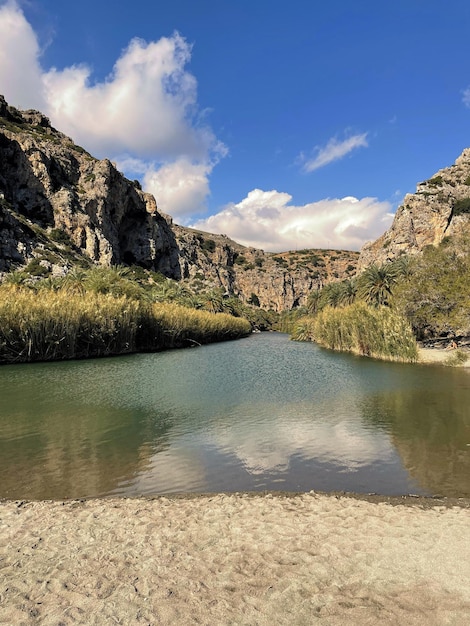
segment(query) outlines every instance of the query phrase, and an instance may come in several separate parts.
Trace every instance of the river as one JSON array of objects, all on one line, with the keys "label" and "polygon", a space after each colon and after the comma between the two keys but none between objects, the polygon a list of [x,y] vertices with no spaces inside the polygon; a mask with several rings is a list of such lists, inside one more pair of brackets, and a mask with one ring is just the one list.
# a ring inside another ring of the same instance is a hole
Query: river
[{"label": "river", "polygon": [[95,496],[278,490],[297,491],[350,491],[388,495],[413,494],[470,497],[470,373],[461,369],[388,363],[324,350],[311,343],[298,343],[279,333],[260,333],[240,340],[190,349],[92,360],[0,366],[0,498],[23,499],[57,499]]}]

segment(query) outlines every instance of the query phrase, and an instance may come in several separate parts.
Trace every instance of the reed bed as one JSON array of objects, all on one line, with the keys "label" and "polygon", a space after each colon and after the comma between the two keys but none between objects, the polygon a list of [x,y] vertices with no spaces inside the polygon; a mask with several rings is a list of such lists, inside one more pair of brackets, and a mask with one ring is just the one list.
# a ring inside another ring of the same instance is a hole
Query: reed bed
[{"label": "reed bed", "polygon": [[293,339],[314,341],[323,346],[334,350],[351,352],[355,354],[393,361],[408,362],[416,362],[418,358],[418,351],[416,341],[409,323],[402,317],[385,306],[372,307],[362,302],[339,308],[326,307],[314,317],[310,317],[300,320],[292,336]]},{"label": "reed bed", "polygon": [[0,363],[10,363],[94,357],[142,351],[151,351],[192,345],[237,338],[250,333],[249,321],[224,314],[213,314],[203,311],[197,311],[173,304],[160,303],[156,304],[131,299],[125,296],[87,292],[80,294],[66,289],[55,291],[43,289],[39,291],[3,284],[0,288]]}]

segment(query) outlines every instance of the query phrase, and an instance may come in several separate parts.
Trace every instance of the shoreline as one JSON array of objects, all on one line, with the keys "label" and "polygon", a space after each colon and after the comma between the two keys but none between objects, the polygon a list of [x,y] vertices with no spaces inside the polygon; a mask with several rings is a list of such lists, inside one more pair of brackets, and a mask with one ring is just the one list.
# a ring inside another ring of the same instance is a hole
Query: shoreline
[{"label": "shoreline", "polygon": [[314,496],[338,499],[342,498],[367,502],[374,504],[388,504],[392,506],[418,506],[425,509],[440,506],[451,507],[470,508],[470,497],[461,496],[429,495],[408,494],[394,495],[337,490],[333,491],[323,491],[313,490],[307,491],[264,490],[260,491],[184,492],[129,495],[117,495],[87,496],[68,498],[33,499],[23,498],[0,498],[0,507],[5,504],[14,504],[18,506],[31,505],[44,503],[55,504],[59,503],[64,505],[91,502],[124,501],[147,501],[151,502],[163,499],[168,500],[183,500],[187,501],[208,498],[213,498],[218,496],[252,498],[301,498],[305,496]]},{"label": "shoreline", "polygon": [[[419,364],[429,364],[442,365],[448,367],[457,367],[470,368],[470,353],[468,350],[439,348],[433,347],[425,347],[419,346],[418,349],[419,360],[416,362]],[[455,364],[445,362],[449,360],[458,352],[466,352],[468,359],[464,362]]]},{"label": "shoreline", "polygon": [[470,613],[470,499],[339,493],[254,492],[227,494],[185,494],[127,498],[108,497],[63,501],[0,501],[0,623],[48,624],[235,624],[267,626],[274,624],[310,624],[315,616],[328,625],[393,623],[407,625],[464,623]]}]

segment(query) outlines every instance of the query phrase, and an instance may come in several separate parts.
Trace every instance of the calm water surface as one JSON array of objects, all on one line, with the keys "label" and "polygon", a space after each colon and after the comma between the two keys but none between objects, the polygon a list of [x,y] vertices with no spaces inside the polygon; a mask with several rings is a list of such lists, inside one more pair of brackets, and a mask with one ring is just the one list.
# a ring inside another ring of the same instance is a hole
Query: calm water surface
[{"label": "calm water surface", "polygon": [[294,343],[284,334],[266,333],[233,342],[217,344],[194,349],[96,360],[0,367],[0,498],[68,498],[89,496],[256,490],[338,490],[392,494],[470,496],[470,372],[443,367],[391,364],[327,351],[308,343]]}]

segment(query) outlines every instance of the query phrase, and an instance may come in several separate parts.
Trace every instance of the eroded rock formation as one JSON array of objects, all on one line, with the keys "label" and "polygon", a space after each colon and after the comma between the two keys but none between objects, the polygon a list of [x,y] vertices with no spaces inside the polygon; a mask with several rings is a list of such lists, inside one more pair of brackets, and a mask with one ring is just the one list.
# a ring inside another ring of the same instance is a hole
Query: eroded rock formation
[{"label": "eroded rock formation", "polygon": [[377,240],[367,244],[362,248],[359,261],[359,271],[373,263],[381,264],[394,259],[403,254],[415,254],[420,252],[428,245],[438,245],[444,237],[454,235],[469,227],[470,221],[470,148],[466,148],[453,165],[440,170],[431,178],[417,185],[416,193],[406,195],[402,204],[398,209],[391,227]]},{"label": "eroded rock formation", "polygon": [[178,277],[178,257],[174,236],[167,219],[157,211],[155,200],[121,175],[109,160],[97,160],[67,137],[53,128],[47,118],[37,111],[20,112],[10,107],[0,98],[1,131],[0,136],[0,174],[1,212],[4,228],[0,242],[0,269],[9,269],[12,264],[27,262],[41,242],[41,229],[45,234],[52,229],[59,229],[68,235],[72,244],[89,259],[100,264],[134,263]]}]

